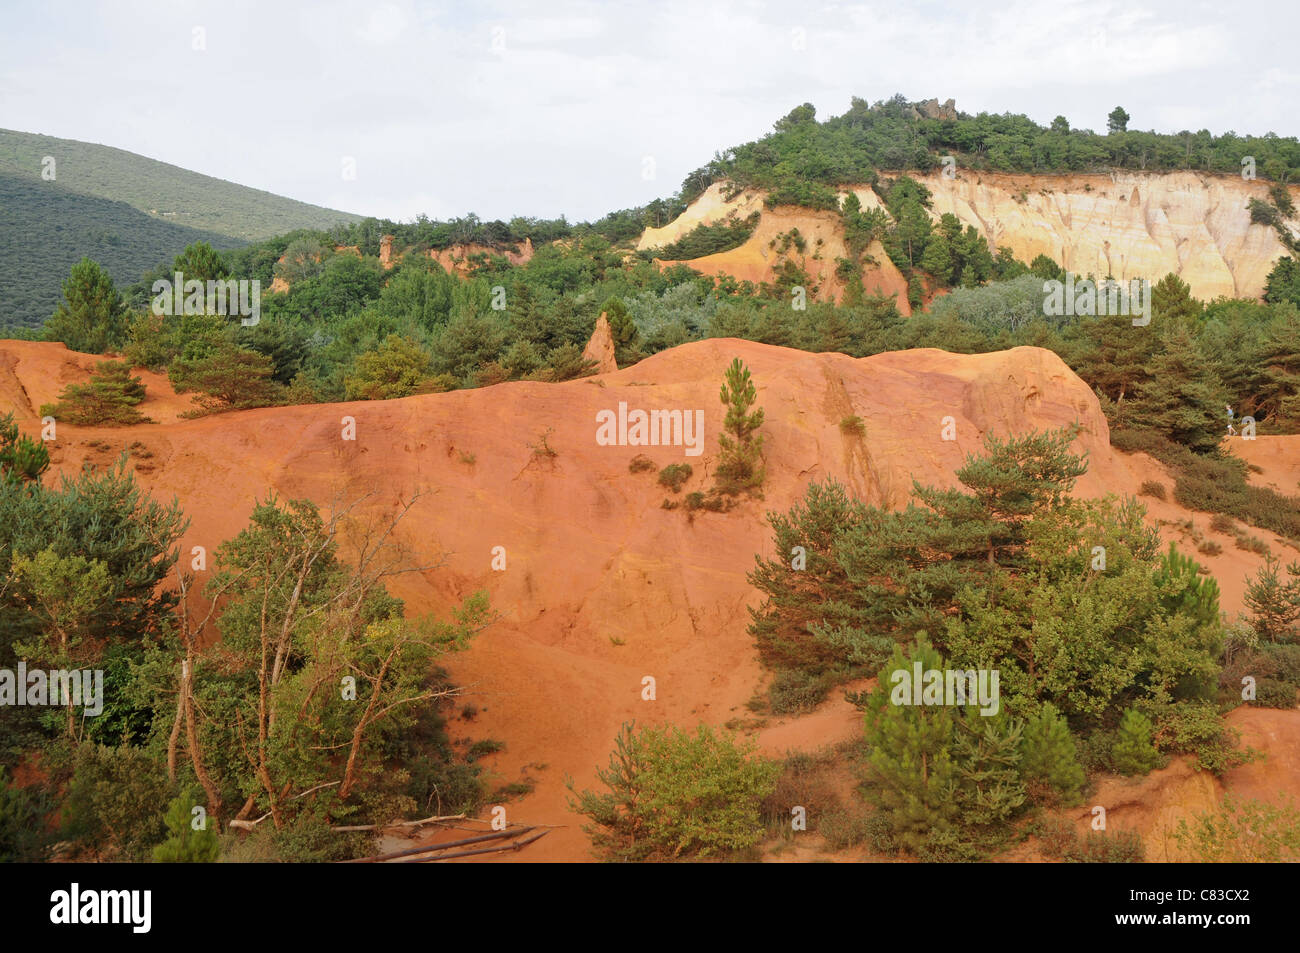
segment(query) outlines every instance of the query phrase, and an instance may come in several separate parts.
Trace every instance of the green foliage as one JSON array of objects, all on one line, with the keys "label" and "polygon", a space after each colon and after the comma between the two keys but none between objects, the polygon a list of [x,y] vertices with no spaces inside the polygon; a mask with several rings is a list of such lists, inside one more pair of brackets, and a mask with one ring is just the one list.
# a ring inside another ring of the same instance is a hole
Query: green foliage
[{"label": "green foliage", "polygon": [[1300,642],[1300,562],[1293,562],[1287,568],[1288,579],[1284,582],[1280,579],[1278,561],[1270,556],[1258,570],[1254,579],[1249,582],[1244,597],[1244,603],[1249,612],[1249,621],[1261,640],[1272,642]]},{"label": "green foliage", "polygon": [[217,860],[221,852],[220,842],[214,829],[210,828],[205,820],[203,829],[195,830],[193,826],[195,819],[191,809],[196,806],[201,806],[201,791],[196,785],[183,790],[172,800],[167,809],[164,820],[169,835],[166,840],[153,848],[152,855],[154,860],[163,863],[211,863]]},{"label": "green foliage", "polygon": [[986,718],[976,709],[924,704],[894,703],[898,673],[910,677],[915,663],[924,671],[945,669],[945,660],[921,634],[906,653],[900,645],[880,672],[877,689],[867,699],[866,736],[871,749],[869,758],[871,794],[893,831],[897,844],[925,859],[971,859],[993,848],[1005,835],[1006,823],[1025,803],[1026,793],[1019,776],[1021,725],[1000,714]]},{"label": "green foliage", "polygon": [[761,408],[750,412],[756,400],[756,389],[748,369],[739,358],[735,358],[726,372],[720,394],[720,401],[727,409],[719,439],[721,454],[715,470],[715,484],[719,492],[732,495],[755,490],[762,485],[765,473],[761,460],[763,437],[757,432],[764,422],[764,412]]},{"label": "green foliage", "polygon": [[1047,703],[1027,719],[1022,736],[1020,772],[1031,795],[1039,799],[1048,793],[1067,804],[1077,803],[1085,783],[1085,774],[1079,761],[1075,741],[1065,720],[1052,704]]},{"label": "green foliage", "polygon": [[678,728],[649,727],[638,730],[626,723],[620,732],[608,767],[597,772],[608,793],[581,791],[571,801],[572,809],[593,821],[585,827],[598,853],[606,859],[630,861],[688,859],[743,849],[758,842],[763,832],[759,806],[774,788],[781,767],[754,756],[755,744],[739,742],[702,724],[693,734]]},{"label": "green foliage", "polygon": [[163,767],[141,749],[85,744],[76,751],[72,775],[63,804],[64,835],[103,857],[138,862],[150,857],[154,846],[162,841],[167,833],[163,807],[172,797]]},{"label": "green foliage", "polygon": [[0,486],[38,481],[49,465],[49,454],[41,442],[20,433],[11,411],[0,418]]},{"label": "green foliage", "polygon": [[51,798],[40,788],[21,787],[10,782],[5,768],[0,765],[0,863],[15,863],[38,862],[44,859],[51,838],[47,830],[47,818],[54,806]]},{"label": "green foliage", "polygon": [[1206,770],[1220,777],[1226,770],[1251,760],[1251,752],[1240,749],[1238,733],[1226,725],[1217,706],[1205,700],[1185,700],[1157,710],[1158,724],[1154,738],[1161,750],[1193,756],[1193,766],[1198,770]]},{"label": "green foliage", "polygon": [[743,220],[733,216],[723,221],[708,225],[700,225],[673,242],[659,247],[655,251],[656,256],[666,261],[685,261],[730,250],[743,244],[749,239],[758,223],[759,213],[754,213]]},{"label": "green foliage", "polygon": [[658,484],[677,494],[693,474],[693,469],[690,464],[680,463],[674,463],[665,467],[659,472]]},{"label": "green foliage", "polygon": [[1147,717],[1135,709],[1127,709],[1120,721],[1112,755],[1116,770],[1125,775],[1143,775],[1160,766],[1161,759],[1152,742],[1153,725]]},{"label": "green foliage", "polygon": [[1196,861],[1215,863],[1265,863],[1294,862],[1300,859],[1300,811],[1290,799],[1283,805],[1273,805],[1254,800],[1242,801],[1226,797],[1217,810],[1197,816],[1190,825],[1182,819],[1174,833],[1175,842]]},{"label": "green foliage", "polygon": [[347,400],[382,400],[404,397],[421,392],[427,385],[431,376],[432,360],[427,350],[416,340],[404,335],[395,334],[389,336],[377,349],[358,355],[355,360],[353,372],[345,378]]},{"label": "green foliage", "polygon": [[273,380],[274,367],[271,359],[258,352],[223,342],[209,354],[192,360],[181,357],[169,367],[169,378],[178,393],[196,392],[197,410],[190,412],[191,416],[274,405],[283,402],[283,391]]},{"label": "green foliage", "polygon": [[82,426],[126,426],[149,421],[135,407],[144,400],[146,392],[140,378],[131,376],[131,367],[127,363],[118,361],[99,362],[86,384],[69,384],[60,395],[58,404],[45,404],[39,409],[42,416],[52,416],[60,421]]},{"label": "green foliage", "polygon": [[126,314],[124,305],[108,273],[93,260],[83,257],[71,270],[62,287],[64,300],[45,324],[43,334],[44,340],[64,342],[70,350],[92,353],[101,353],[119,348],[126,340]]}]

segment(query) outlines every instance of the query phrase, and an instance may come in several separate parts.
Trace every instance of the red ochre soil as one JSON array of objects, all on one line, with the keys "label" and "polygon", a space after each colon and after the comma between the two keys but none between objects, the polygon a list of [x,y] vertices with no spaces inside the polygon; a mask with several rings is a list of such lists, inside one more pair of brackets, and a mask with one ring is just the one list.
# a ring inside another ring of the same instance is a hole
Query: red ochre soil
[{"label": "red ochre soil", "polygon": [[[503,739],[507,748],[487,761],[500,783],[532,778],[534,793],[505,805],[510,823],[557,825],[547,836],[518,853],[487,855],[484,860],[585,860],[591,857],[581,818],[569,812],[564,776],[593,787],[622,722],[720,725],[749,715],[744,703],[765,683],[745,626],[758,594],[745,580],[757,554],[772,555],[766,511],[788,509],[812,481],[836,478],[869,503],[901,507],[909,497],[912,479],[945,486],[984,437],[1082,423],[1076,448],[1089,452],[1090,469],[1076,487],[1080,495],[1136,494],[1143,480],[1173,481],[1151,458],[1114,452],[1095,395],[1053,352],[1030,347],[976,356],[923,349],[858,359],[714,338],[665,351],[624,370],[561,384],[521,382],[391,401],[267,408],[187,420],[179,417],[191,404],[160,376],[140,371],[150,394],[140,409],[156,423],[125,428],[60,427],[51,448],[55,471],[74,472],[87,461],[106,466],[128,445],[141,483],[162,500],[177,497],[191,521],[181,552],[201,544],[210,551],[245,527],[255,501],[269,494],[310,498],[323,506],[364,496],[359,513],[385,519],[415,492],[425,493],[397,534],[423,564],[445,555],[441,568],[396,579],[392,588],[412,613],[442,612],[475,590],[487,589],[502,619],[447,665],[479,714],[450,724],[453,735]],[[1152,859],[1161,859],[1170,818],[1208,808],[1226,791],[1271,800],[1300,791],[1300,712],[1240,709],[1230,719],[1266,759],[1231,771],[1224,784],[1192,771],[1183,758],[1141,782],[1103,781],[1111,828],[1137,827]],[[644,453],[659,467],[681,461],[695,469],[683,493],[708,487],[724,410],[717,393],[725,367],[736,356],[751,368],[765,416],[767,475],[763,500],[746,502],[726,514],[665,511],[655,472],[629,473],[631,457]],[[38,409],[103,358],[69,352],[60,344],[0,341],[0,413],[13,410],[26,433],[39,432]],[[704,411],[704,453],[688,457],[683,447],[598,446],[596,412],[617,409],[621,400],[631,409]],[[763,751],[813,750],[851,738],[861,727],[859,715],[835,692],[819,710],[805,716],[769,719],[757,736]],[[1153,520],[1192,519],[1199,531],[1223,545],[1222,555],[1196,557],[1213,571],[1229,615],[1240,611],[1244,581],[1263,560],[1208,530],[1209,516],[1143,496]],[[1264,470],[1253,479],[1294,493],[1300,474],[1300,437],[1261,437],[1232,447]],[[1273,535],[1250,529],[1287,562],[1297,554]],[[845,434],[839,422],[852,414],[863,419],[865,435]],[[645,675],[656,678],[657,700],[640,700]],[[343,417],[356,418],[356,441],[342,440]],[[506,570],[490,568],[496,546],[506,549]],[[956,441],[939,438],[947,416],[956,422]],[[544,434],[555,456],[534,453]],[[798,859],[816,852],[800,847],[780,859]]]}]

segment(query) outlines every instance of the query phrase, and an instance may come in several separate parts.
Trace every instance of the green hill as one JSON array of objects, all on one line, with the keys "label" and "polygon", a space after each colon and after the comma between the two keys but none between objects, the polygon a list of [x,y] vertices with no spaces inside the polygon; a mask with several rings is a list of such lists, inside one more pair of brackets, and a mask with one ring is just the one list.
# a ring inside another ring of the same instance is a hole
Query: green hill
[{"label": "green hill", "polygon": [[[300,228],[324,229],[361,220],[361,216],[312,205],[193,172],[115,148],[95,144],[0,129],[0,325],[37,326],[47,318],[59,301],[61,283],[74,263],[86,254],[105,266],[119,285],[129,284],[194,241],[203,239],[218,248],[230,248]],[[41,177],[45,156],[55,158],[55,179]]]}]

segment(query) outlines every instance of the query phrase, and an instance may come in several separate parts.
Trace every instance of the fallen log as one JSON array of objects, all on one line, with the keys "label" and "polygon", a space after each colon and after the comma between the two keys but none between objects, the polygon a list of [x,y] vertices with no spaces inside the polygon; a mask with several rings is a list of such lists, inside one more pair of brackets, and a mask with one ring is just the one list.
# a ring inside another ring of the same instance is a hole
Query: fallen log
[{"label": "fallen log", "polygon": [[533,830],[533,827],[521,827],[438,844],[406,849],[384,854],[344,861],[341,863],[374,863],[421,854],[441,851],[449,848],[498,839],[515,837]]}]

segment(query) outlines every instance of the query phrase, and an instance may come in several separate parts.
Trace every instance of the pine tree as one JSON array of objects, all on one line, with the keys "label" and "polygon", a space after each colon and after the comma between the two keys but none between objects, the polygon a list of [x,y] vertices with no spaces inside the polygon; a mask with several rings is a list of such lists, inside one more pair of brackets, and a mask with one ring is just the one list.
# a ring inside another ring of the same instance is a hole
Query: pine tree
[{"label": "pine tree", "polygon": [[192,809],[201,798],[201,792],[196,788],[186,788],[171,802],[165,816],[165,822],[170,835],[165,841],[154,848],[153,856],[156,861],[164,863],[211,863],[217,860],[221,852],[220,843],[215,831],[205,826],[200,830],[194,830]]},{"label": "pine tree", "polygon": [[749,370],[737,356],[727,369],[720,393],[720,400],[727,408],[723,429],[719,436],[721,455],[716,471],[717,491],[726,494],[734,494],[759,487],[764,480],[764,469],[761,463],[762,435],[756,433],[764,421],[764,412],[762,408],[749,412],[756,399],[756,389]]},{"label": "pine tree", "polygon": [[629,314],[623,300],[617,297],[610,297],[602,306],[602,312],[606,315],[615,347],[615,360],[620,367],[634,363],[641,359],[643,355],[639,349],[640,334],[637,326]]},{"label": "pine tree", "polygon": [[920,267],[944,285],[952,284],[954,264],[947,239],[942,232],[932,237],[920,262]]},{"label": "pine tree", "polygon": [[1287,568],[1290,579],[1285,583],[1280,580],[1278,559],[1270,555],[1257,572],[1255,580],[1248,585],[1244,598],[1245,605],[1250,611],[1249,622],[1261,640],[1272,642],[1295,642],[1300,635],[1297,625],[1300,620],[1300,563],[1292,563]]},{"label": "pine tree", "polygon": [[217,252],[206,242],[199,241],[188,246],[174,259],[174,270],[181,273],[184,281],[197,280],[201,281],[220,280],[229,277],[229,271]]},{"label": "pine tree", "polygon": [[44,416],[48,415],[75,425],[96,426],[125,426],[149,421],[135,407],[145,399],[146,391],[140,378],[131,376],[131,367],[125,362],[104,361],[98,364],[90,379],[84,384],[71,384],[60,394],[59,403],[42,405],[40,412]]},{"label": "pine tree", "polygon": [[49,454],[41,442],[21,434],[11,412],[0,417],[0,484],[33,482],[38,481],[49,465]]},{"label": "pine tree", "polygon": [[869,760],[873,797],[893,830],[899,844],[915,853],[934,832],[952,832],[962,821],[956,797],[959,780],[958,768],[953,759],[955,710],[946,706],[895,704],[891,701],[894,672],[912,674],[914,662],[920,662],[923,670],[943,668],[943,659],[920,634],[906,655],[900,645],[880,673],[876,690],[869,695],[866,719],[866,737],[871,749]]},{"label": "pine tree", "polygon": [[1126,710],[1120,721],[1117,737],[1112,750],[1112,759],[1116,770],[1125,775],[1144,775],[1160,765],[1161,759],[1152,742],[1153,727],[1151,721],[1135,708]]},{"label": "pine tree", "polygon": [[1028,718],[1023,731],[1021,753],[1021,775],[1032,789],[1047,789],[1068,804],[1076,803],[1086,781],[1083,769],[1078,760],[1076,744],[1066,721],[1051,703],[1045,703],[1039,710]]},{"label": "pine tree", "polygon": [[43,340],[64,342],[71,350],[88,353],[102,353],[119,348],[125,343],[127,330],[126,309],[107,271],[88,257],[83,257],[71,270],[63,285],[64,301],[46,322],[43,331]]},{"label": "pine tree", "polygon": [[1125,315],[1108,315],[1093,319],[1086,319],[1075,325],[1069,345],[1070,365],[1086,382],[1117,403],[1132,398],[1135,392],[1151,378],[1149,367],[1157,342],[1151,325],[1132,326],[1132,317]]},{"label": "pine tree", "polygon": [[1134,424],[1163,434],[1197,453],[1208,453],[1217,448],[1224,432],[1226,396],[1216,375],[1197,351],[1193,338],[1185,327],[1175,326],[1163,337],[1164,350],[1152,360],[1150,379],[1139,387],[1139,404],[1131,411]]},{"label": "pine tree", "polygon": [[1169,273],[1152,288],[1152,317],[1162,325],[1173,322],[1186,322],[1198,318],[1203,310],[1202,305],[1192,296],[1190,286],[1177,275]]}]

